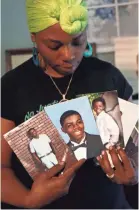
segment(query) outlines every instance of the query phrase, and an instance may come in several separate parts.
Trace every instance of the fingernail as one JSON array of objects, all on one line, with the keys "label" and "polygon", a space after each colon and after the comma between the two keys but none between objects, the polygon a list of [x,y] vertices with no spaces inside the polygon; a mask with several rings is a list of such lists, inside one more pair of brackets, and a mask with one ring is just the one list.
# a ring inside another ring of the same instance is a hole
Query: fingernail
[{"label": "fingernail", "polygon": [[118,151],[120,149],[122,148],[119,146],[117,146]]},{"label": "fingernail", "polygon": [[95,157],[98,159],[96,160],[100,160],[100,157],[99,156]]},{"label": "fingernail", "polygon": [[114,148],[111,146],[110,145],[109,150],[112,150]]},{"label": "fingernail", "polygon": [[100,154],[104,155],[105,153],[105,151],[101,151],[103,152]]}]

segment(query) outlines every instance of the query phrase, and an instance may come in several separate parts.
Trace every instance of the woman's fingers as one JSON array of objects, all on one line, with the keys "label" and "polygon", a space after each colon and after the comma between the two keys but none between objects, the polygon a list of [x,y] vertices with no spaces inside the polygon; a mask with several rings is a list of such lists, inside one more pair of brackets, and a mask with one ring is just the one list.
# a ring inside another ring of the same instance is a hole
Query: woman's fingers
[{"label": "woman's fingers", "polygon": [[122,161],[124,169],[127,170],[129,170],[131,168],[131,164],[129,159],[128,158],[126,153],[123,148],[119,147],[117,147],[117,152],[119,155]]},{"label": "woman's fingers", "polygon": [[65,167],[65,163],[63,162],[60,164],[62,165],[58,164],[56,165],[51,168],[45,172],[46,179],[49,179],[55,176],[61,172],[64,168]]},{"label": "woman's fingers", "polygon": [[[115,147],[111,147],[110,146],[109,151],[107,155],[107,151],[103,151],[101,155],[102,156],[97,157],[97,159],[100,165],[108,177],[117,183],[124,183],[122,184],[130,183],[130,181],[134,181],[136,174],[135,176],[135,171],[130,162],[130,161],[127,156],[123,148],[117,147],[117,149],[113,148]],[[112,167],[113,164],[113,169]],[[112,164],[111,162],[112,160]]]},{"label": "woman's fingers", "polygon": [[109,162],[108,156],[106,151],[102,151],[101,156],[98,156],[97,159],[100,165],[106,174],[110,176],[114,174],[114,171],[111,167],[110,160]]},{"label": "woman's fingers", "polygon": [[124,170],[120,160],[118,156],[117,150],[113,147],[110,147],[109,149],[109,153],[111,156],[112,161],[114,166],[119,172],[123,172]]},{"label": "woman's fingers", "polygon": [[118,148],[117,150],[120,157],[122,161],[123,165],[123,169],[126,175],[126,179],[128,181],[126,181],[127,183],[131,181],[131,182],[135,182],[136,184],[137,180],[137,177],[136,172],[133,167],[126,153],[122,148],[118,147]]}]

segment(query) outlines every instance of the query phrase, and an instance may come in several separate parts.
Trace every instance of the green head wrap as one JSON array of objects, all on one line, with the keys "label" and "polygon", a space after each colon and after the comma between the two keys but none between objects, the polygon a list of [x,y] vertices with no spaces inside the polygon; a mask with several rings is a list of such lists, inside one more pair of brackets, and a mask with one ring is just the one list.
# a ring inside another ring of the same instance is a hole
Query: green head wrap
[{"label": "green head wrap", "polygon": [[88,16],[87,13],[87,8],[85,4],[84,0],[26,0],[26,5],[27,17],[29,29],[30,32],[39,32],[57,23],[59,23],[63,31],[64,31],[69,34],[76,34],[80,32],[84,31],[87,25]]}]

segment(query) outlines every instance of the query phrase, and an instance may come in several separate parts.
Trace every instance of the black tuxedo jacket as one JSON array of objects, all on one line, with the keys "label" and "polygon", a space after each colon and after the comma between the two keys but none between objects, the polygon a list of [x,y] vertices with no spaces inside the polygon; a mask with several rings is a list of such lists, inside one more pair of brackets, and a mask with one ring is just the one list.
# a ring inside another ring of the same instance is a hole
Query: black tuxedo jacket
[{"label": "black tuxedo jacket", "polygon": [[71,148],[71,150],[74,152],[77,148],[82,147],[87,147],[87,159],[90,158],[96,157],[96,156],[100,155],[101,151],[105,148],[104,147],[102,143],[101,139],[99,135],[90,134],[86,133],[86,135],[85,142],[82,144],[78,146],[74,146],[72,143],[72,141],[71,139],[67,145]]}]

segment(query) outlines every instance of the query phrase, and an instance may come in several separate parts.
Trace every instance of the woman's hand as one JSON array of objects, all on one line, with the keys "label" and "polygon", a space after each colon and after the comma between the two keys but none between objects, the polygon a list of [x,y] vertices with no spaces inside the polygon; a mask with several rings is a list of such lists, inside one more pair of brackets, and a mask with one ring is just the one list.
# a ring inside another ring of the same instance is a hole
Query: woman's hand
[{"label": "woman's hand", "polygon": [[67,170],[62,174],[59,173],[64,169],[65,164],[61,165],[60,164],[56,165],[47,171],[40,174],[35,180],[32,186],[31,190],[28,195],[26,199],[26,206],[29,208],[39,208],[50,203],[55,200],[64,195],[68,193],[69,188],[73,178],[76,172],[81,166],[81,165],[86,161],[82,159],[74,164],[72,167]]},{"label": "woman's hand", "polygon": [[110,147],[109,149],[109,153],[111,157],[114,167],[115,168],[112,168],[106,151],[102,151],[102,152],[101,156],[98,156],[97,159],[99,163],[103,170],[109,178],[113,181],[114,181],[119,184],[136,184],[138,180],[137,179],[136,173],[132,165],[125,152],[122,148],[118,146],[116,150],[114,147]]}]

